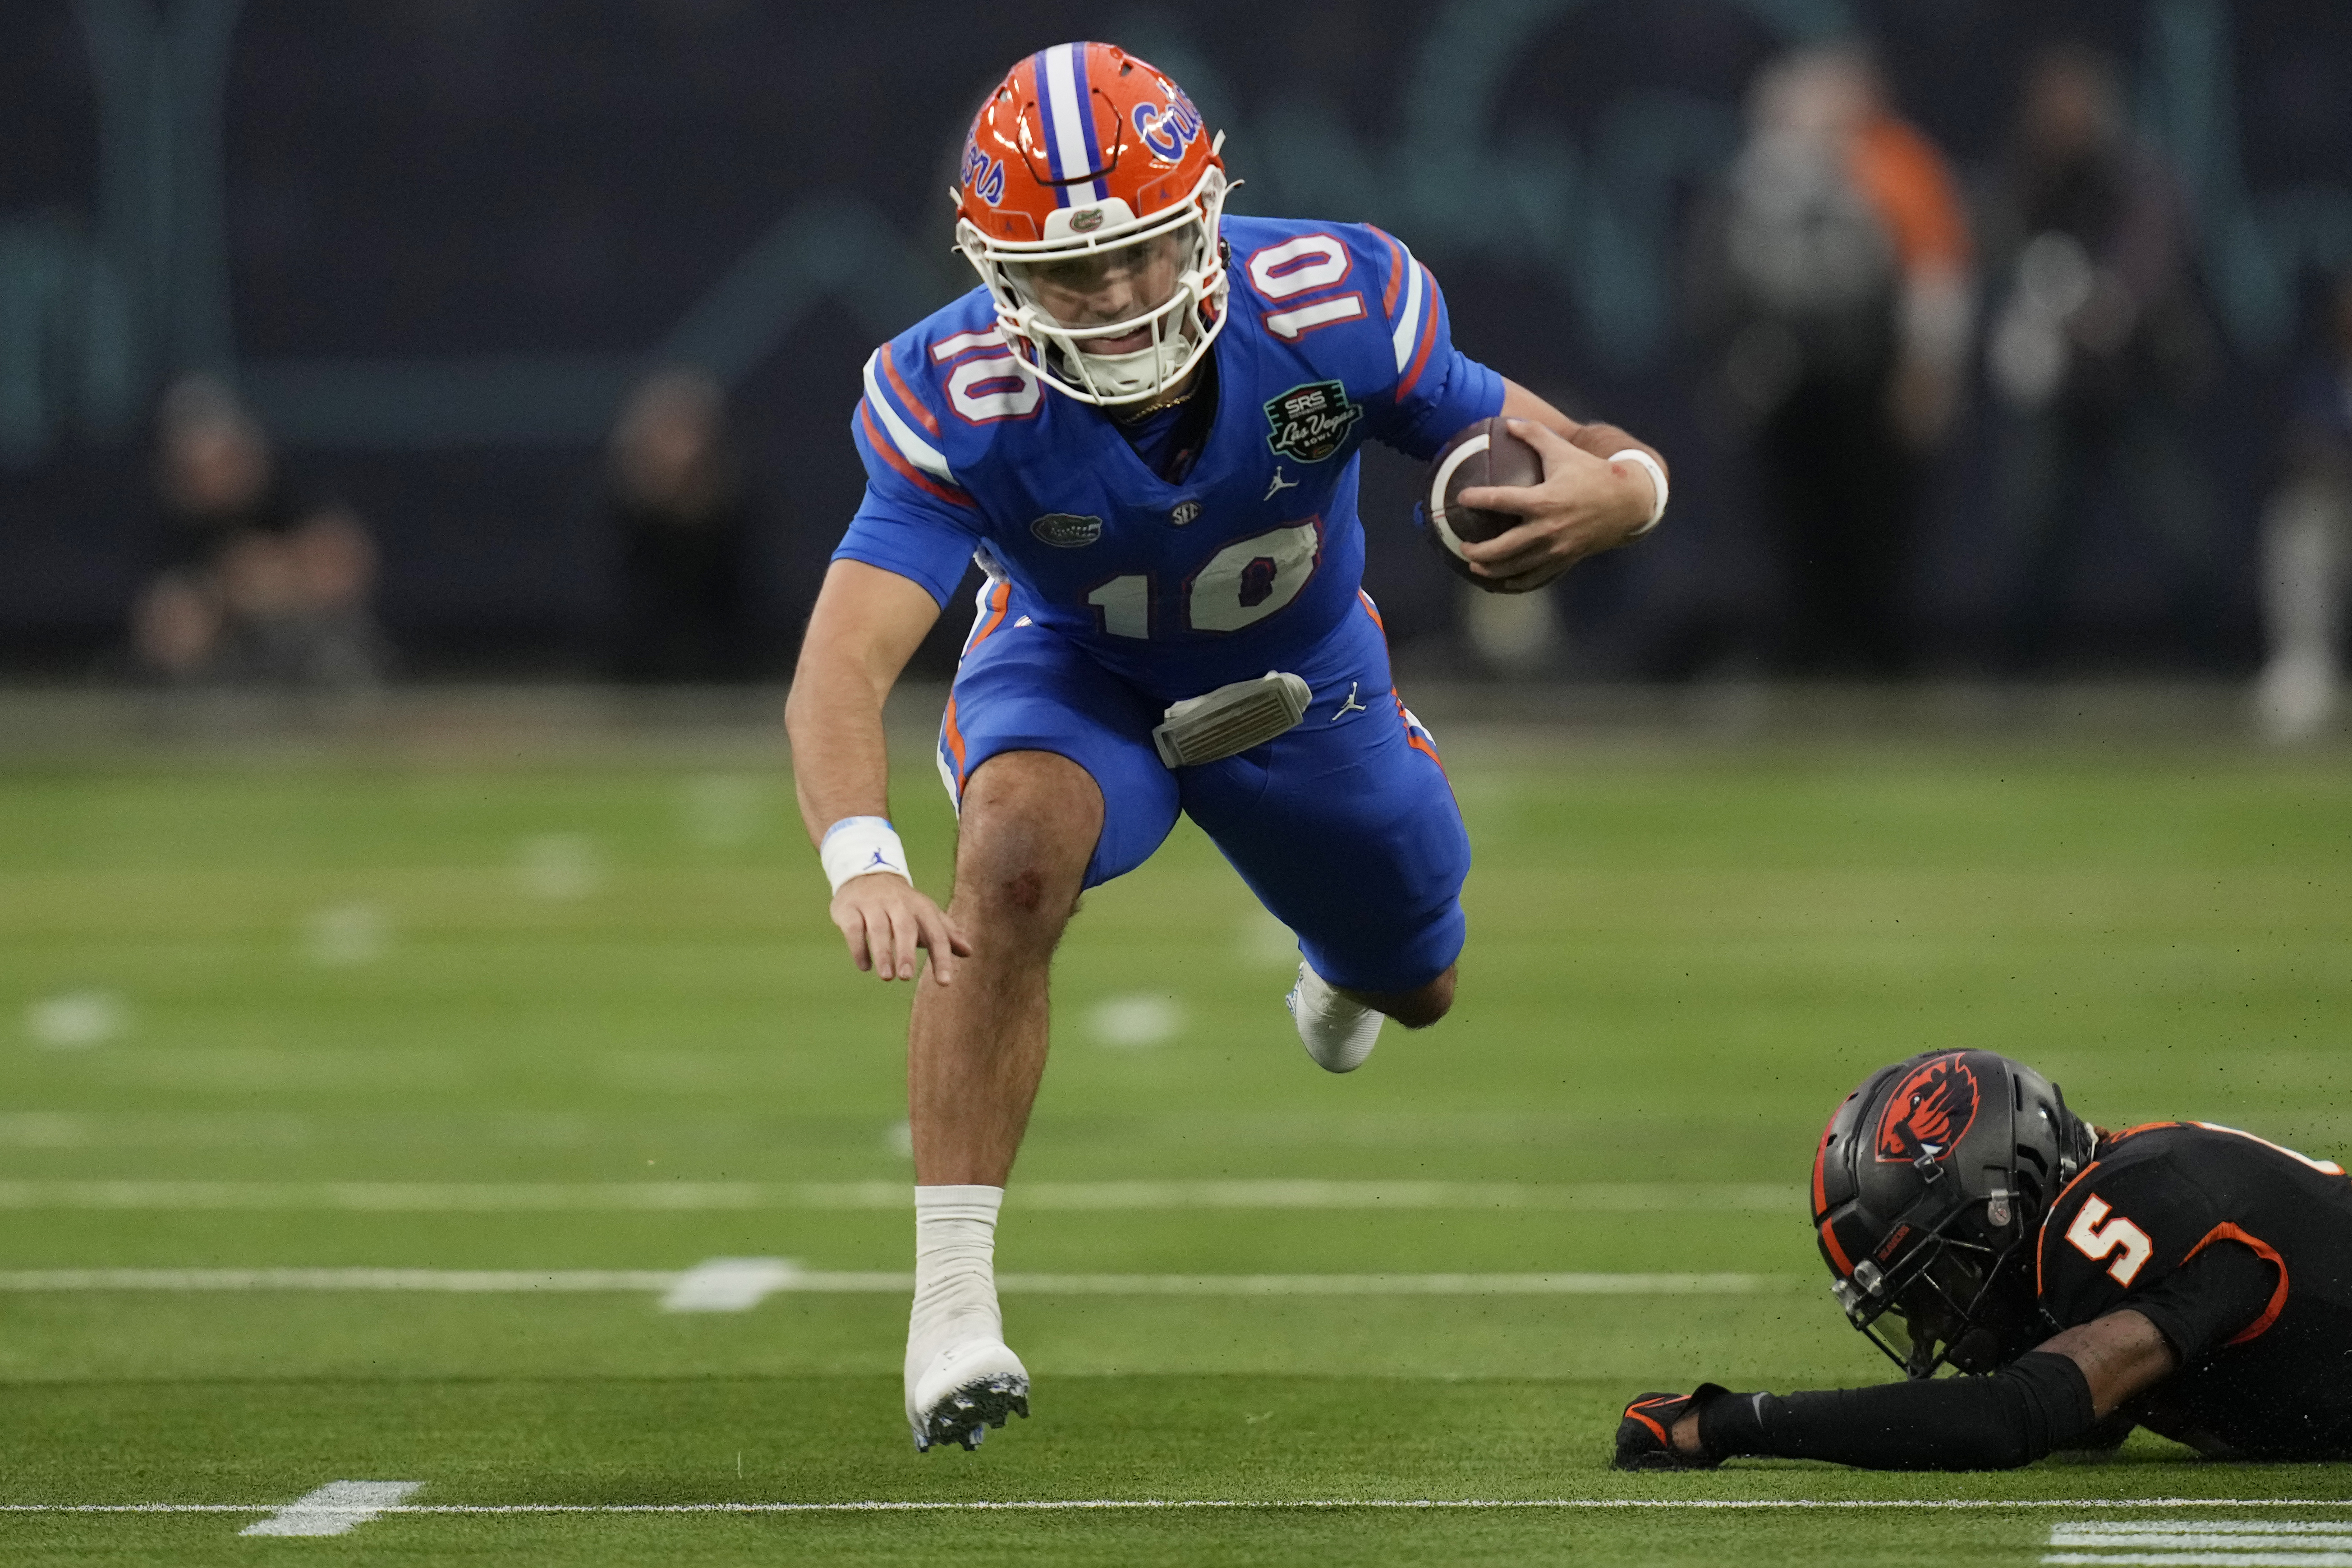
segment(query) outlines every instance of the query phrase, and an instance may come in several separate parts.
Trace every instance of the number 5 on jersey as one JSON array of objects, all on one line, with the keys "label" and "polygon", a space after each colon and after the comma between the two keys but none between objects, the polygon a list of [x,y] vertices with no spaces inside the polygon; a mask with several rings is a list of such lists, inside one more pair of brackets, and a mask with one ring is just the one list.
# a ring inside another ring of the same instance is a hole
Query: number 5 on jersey
[{"label": "number 5 on jersey", "polygon": [[2106,1270],[2119,1285],[2128,1287],[2152,1253],[2152,1241],[2143,1229],[2120,1215],[2110,1217],[2111,1206],[2095,1194],[2088,1196],[2065,1234],[2065,1239],[2091,1261],[2102,1261],[2119,1249],[2120,1254]]}]

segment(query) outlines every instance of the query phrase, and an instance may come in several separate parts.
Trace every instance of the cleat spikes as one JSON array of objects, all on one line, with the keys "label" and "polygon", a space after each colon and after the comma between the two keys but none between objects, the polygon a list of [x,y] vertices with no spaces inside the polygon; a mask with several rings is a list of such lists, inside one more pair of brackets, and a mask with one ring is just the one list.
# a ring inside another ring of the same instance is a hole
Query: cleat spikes
[{"label": "cleat spikes", "polygon": [[917,1385],[908,1405],[909,1421],[916,1434],[919,1451],[953,1443],[970,1452],[977,1448],[990,1428],[1004,1426],[1011,1413],[1029,1415],[1029,1377],[1017,1358],[999,1342],[978,1341],[942,1352]]}]

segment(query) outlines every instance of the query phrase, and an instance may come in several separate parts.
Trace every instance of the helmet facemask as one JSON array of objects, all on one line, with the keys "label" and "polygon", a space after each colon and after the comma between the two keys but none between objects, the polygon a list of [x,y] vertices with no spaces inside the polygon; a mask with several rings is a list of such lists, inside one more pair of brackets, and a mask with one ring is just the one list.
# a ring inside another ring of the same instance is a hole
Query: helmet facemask
[{"label": "helmet facemask", "polygon": [[[1224,323],[1228,285],[1218,232],[1227,186],[1222,168],[1211,166],[1188,199],[1160,213],[1131,219],[1117,197],[1097,204],[1095,229],[1032,243],[992,239],[968,221],[959,225],[958,244],[989,289],[1008,342],[1045,384],[1081,402],[1111,407],[1145,402],[1175,387],[1199,364]],[[1066,325],[1047,305],[1078,300],[1115,280],[1128,280],[1143,299],[1166,287],[1166,297],[1118,321]],[[1089,348],[1140,334],[1144,341],[1112,353]]]},{"label": "helmet facemask", "polygon": [[1931,1233],[1916,1240],[1891,1269],[1883,1272],[1867,1259],[1832,1287],[1852,1324],[1914,1379],[1930,1377],[1946,1363],[1967,1374],[1990,1373],[2032,1346],[2038,1334],[2024,1239],[1999,1250],[1955,1234],[1965,1207]]}]

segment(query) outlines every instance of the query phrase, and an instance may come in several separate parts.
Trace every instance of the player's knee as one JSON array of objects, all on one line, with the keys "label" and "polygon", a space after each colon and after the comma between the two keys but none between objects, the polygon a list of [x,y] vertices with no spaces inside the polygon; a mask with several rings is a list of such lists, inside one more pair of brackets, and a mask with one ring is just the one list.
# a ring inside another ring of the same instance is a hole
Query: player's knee
[{"label": "player's knee", "polygon": [[953,902],[959,912],[976,915],[984,920],[1058,925],[1075,911],[1085,864],[1082,857],[1074,867],[1062,856],[1027,852],[1031,846],[999,843],[985,852],[961,857]]},{"label": "player's knee", "polygon": [[1043,918],[1057,925],[1072,912],[1099,831],[1103,807],[1100,793],[1093,779],[1074,763],[1050,752],[1011,752],[993,758],[974,773],[964,792],[955,903],[968,910],[1028,921]]},{"label": "player's knee", "polygon": [[1034,868],[1024,868],[1014,872],[1001,885],[1000,895],[1005,903],[1022,911],[1034,911],[1044,903],[1046,884],[1045,878]]},{"label": "player's knee", "polygon": [[1420,988],[1384,998],[1381,1010],[1407,1028],[1425,1028],[1436,1023],[1450,1011],[1455,994],[1456,969],[1450,968]]}]

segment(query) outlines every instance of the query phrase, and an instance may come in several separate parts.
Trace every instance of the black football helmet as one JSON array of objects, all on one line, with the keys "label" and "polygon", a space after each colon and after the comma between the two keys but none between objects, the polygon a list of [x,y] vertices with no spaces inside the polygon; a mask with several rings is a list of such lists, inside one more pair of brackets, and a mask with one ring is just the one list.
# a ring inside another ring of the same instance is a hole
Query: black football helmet
[{"label": "black football helmet", "polygon": [[1851,1322],[1914,1378],[1928,1377],[1947,1363],[1965,1373],[1989,1373],[2031,1348],[2043,1333],[2032,1274],[2039,1225],[2062,1188],[2095,1158],[2095,1131],[2066,1109],[2059,1088],[2023,1064],[1986,1050],[1928,1052],[1873,1073],[1833,1113],[1818,1147],[1811,1182],[1811,1209],[1821,1250],[1834,1277],[1832,1289]]}]

